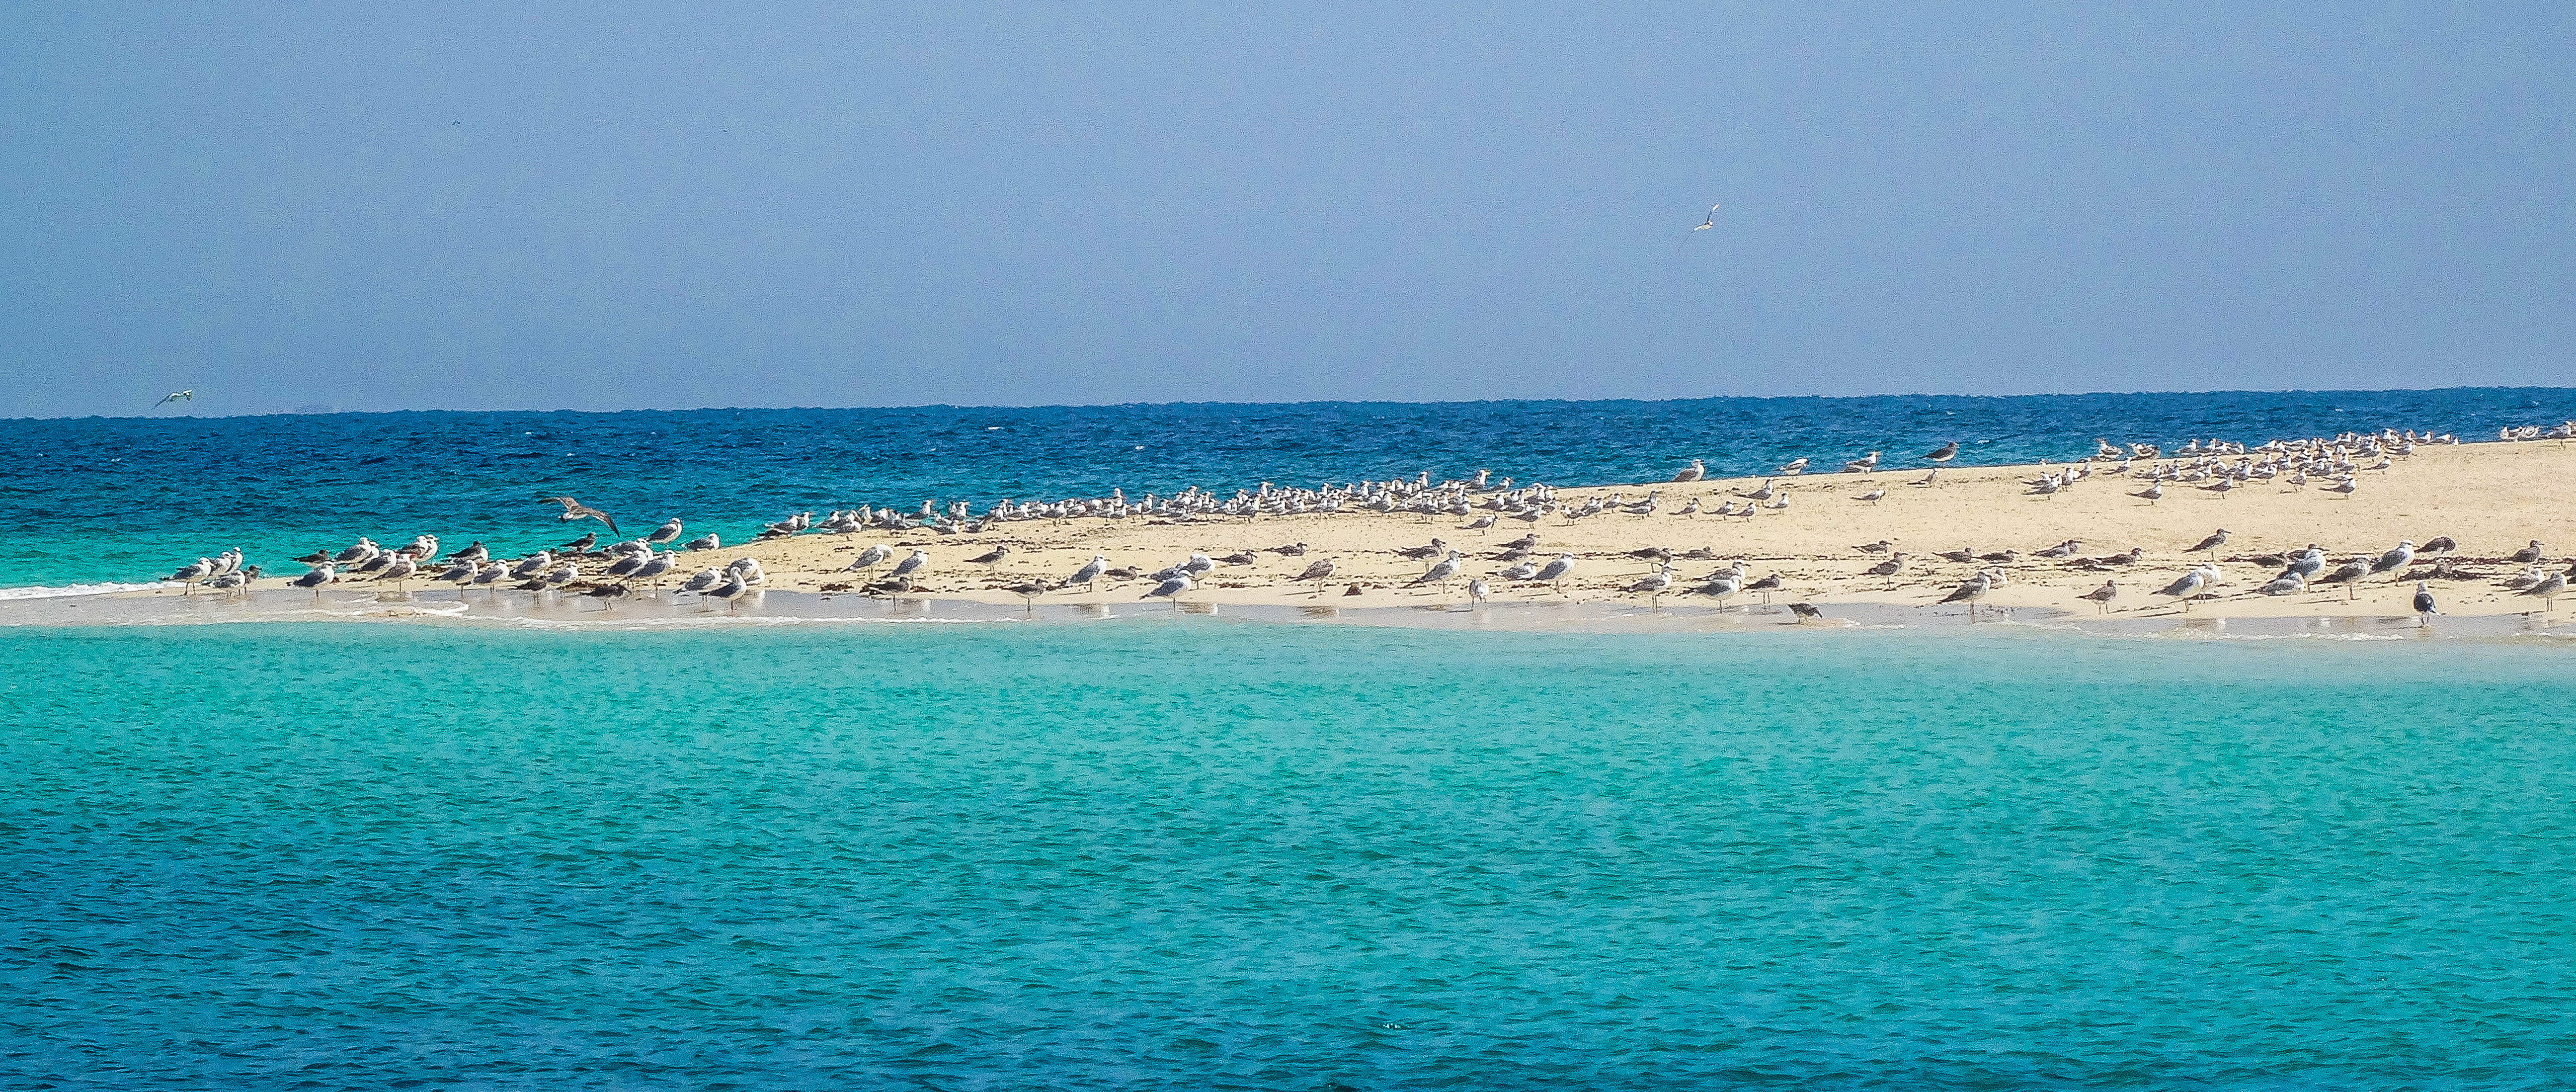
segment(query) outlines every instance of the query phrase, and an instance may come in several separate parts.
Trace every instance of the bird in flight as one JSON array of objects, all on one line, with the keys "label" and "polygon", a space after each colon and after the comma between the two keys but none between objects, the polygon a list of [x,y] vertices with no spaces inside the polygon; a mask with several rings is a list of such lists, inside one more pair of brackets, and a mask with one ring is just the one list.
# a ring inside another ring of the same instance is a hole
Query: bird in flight
[{"label": "bird in flight", "polygon": [[1691,230],[1707,230],[1713,228],[1714,220],[1714,214],[1721,206],[1713,204],[1707,218],[1702,224],[1695,227]]},{"label": "bird in flight", "polygon": [[163,405],[176,401],[192,401],[194,396],[193,390],[185,390],[168,394],[154,405],[155,410]]},{"label": "bird in flight", "polygon": [[556,496],[542,499],[561,504],[564,510],[558,518],[558,522],[570,522],[585,519],[596,519],[608,526],[613,534],[620,534],[612,517],[602,511],[580,503],[575,498],[568,496]]}]

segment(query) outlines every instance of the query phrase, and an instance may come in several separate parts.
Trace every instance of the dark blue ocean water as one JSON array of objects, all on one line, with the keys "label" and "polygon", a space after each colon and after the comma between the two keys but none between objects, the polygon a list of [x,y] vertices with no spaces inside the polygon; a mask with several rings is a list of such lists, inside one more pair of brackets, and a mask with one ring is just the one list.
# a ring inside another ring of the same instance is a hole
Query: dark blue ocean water
[{"label": "dark blue ocean water", "polygon": [[0,1088],[993,1089],[1873,1088],[2564,1089],[2576,1081],[2576,679],[2563,648],[2457,641],[2188,642],[1920,632],[1564,636],[1261,625],[1164,615],[1091,625],[876,626],[568,635],[404,624],[0,631],[0,1038]]},{"label": "dark blue ocean water", "polygon": [[432,532],[453,548],[475,538],[515,552],[561,540],[542,495],[575,494],[640,531],[674,515],[734,541],[790,511],[955,498],[975,502],[1201,487],[1217,489],[1415,475],[1465,476],[1477,469],[1564,485],[1659,479],[1695,456],[1720,475],[1757,473],[1801,454],[1827,464],[1878,449],[1897,459],[1957,438],[1963,464],[2082,458],[2095,438],[2168,444],[2211,435],[2251,441],[2385,427],[2454,431],[2476,440],[2504,425],[2548,424],[2576,416],[2576,389],[2457,389],[2425,391],[1747,399],[1654,402],[1117,406],[1113,407],[729,410],[605,413],[450,412],[203,419],[0,420],[0,587],[146,579],[236,544],[259,564],[367,535],[389,543]]}]

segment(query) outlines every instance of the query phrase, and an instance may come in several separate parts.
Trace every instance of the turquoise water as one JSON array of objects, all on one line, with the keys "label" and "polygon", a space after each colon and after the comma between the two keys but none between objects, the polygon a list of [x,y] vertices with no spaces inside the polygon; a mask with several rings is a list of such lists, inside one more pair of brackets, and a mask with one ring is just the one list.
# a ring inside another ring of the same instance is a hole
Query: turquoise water
[{"label": "turquoise water", "polygon": [[1535,635],[1251,624],[1183,617],[1082,625],[815,626],[758,632],[536,634],[427,624],[0,630],[0,989],[0,1073],[7,1088],[642,1088],[2563,1087],[2576,1076],[2576,685],[2563,649],[2510,642],[2073,640],[2010,634]]}]

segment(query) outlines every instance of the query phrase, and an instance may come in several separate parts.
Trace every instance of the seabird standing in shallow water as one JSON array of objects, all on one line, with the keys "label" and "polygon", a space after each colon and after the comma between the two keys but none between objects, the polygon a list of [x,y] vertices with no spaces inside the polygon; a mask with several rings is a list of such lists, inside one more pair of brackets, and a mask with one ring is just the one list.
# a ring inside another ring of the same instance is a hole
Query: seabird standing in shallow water
[{"label": "seabird standing in shallow water", "polygon": [[2429,590],[2428,582],[2418,580],[2412,600],[2412,608],[2419,618],[2419,628],[2428,625],[2431,617],[2439,614],[2434,596]]}]

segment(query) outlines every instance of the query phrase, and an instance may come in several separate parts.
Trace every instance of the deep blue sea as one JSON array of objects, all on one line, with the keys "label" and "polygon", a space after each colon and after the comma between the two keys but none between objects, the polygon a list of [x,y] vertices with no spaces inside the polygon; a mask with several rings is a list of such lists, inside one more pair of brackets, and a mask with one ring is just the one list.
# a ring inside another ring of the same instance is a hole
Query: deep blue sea
[{"label": "deep blue sea", "polygon": [[0,1087],[649,1089],[2564,1088],[2576,1081],[2576,680],[2566,648],[2462,641],[2192,641],[1915,632],[1567,636],[1252,624],[1164,614],[1098,625],[926,625],[566,636],[405,624],[0,631]]},{"label": "deep blue sea", "polygon": [[[1148,610],[1092,622],[764,617],[657,631],[436,620],[0,628],[0,1089],[1132,1089],[1733,1088],[2560,1089],[2576,1081],[2576,641],[2356,627],[2186,638],[2071,634],[2031,626],[1570,633],[1285,622]],[[732,539],[787,511],[836,507],[1474,472],[1575,484],[1659,477],[1694,456],[1720,474],[1961,440],[1976,463],[2081,457],[2093,442],[2302,436],[2387,426],[2461,433],[2576,418],[2576,390],[1591,403],[431,414],[0,422],[0,586],[135,580],[236,543],[261,562],[366,535],[523,549],[563,539],[541,494],[571,492],[642,528],[673,514]]]},{"label": "deep blue sea", "polygon": [[1563,485],[1661,479],[1694,457],[1720,475],[1758,473],[1803,454],[1826,466],[1879,449],[1895,461],[1957,438],[1963,463],[1989,464],[2086,457],[2096,437],[2171,445],[2196,436],[2258,441],[2395,426],[2490,439],[2497,428],[2576,419],[2576,389],[2484,389],[2426,391],[2112,394],[1983,398],[1935,396],[1432,404],[1172,405],[1107,407],[724,410],[607,413],[445,412],[232,418],[0,420],[0,587],[147,580],[236,544],[264,564],[367,536],[392,544],[431,532],[452,549],[477,538],[514,554],[563,540],[544,495],[568,493],[614,514],[633,535],[673,516],[734,542],[793,511],[962,499],[982,508],[996,500],[1255,486],[1408,476],[1465,477],[1477,470]]}]

